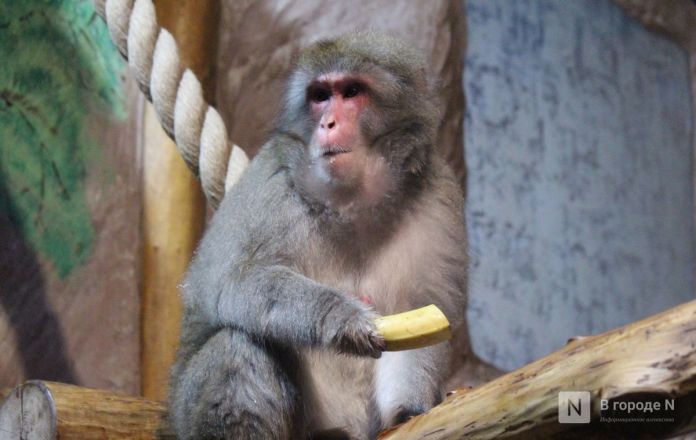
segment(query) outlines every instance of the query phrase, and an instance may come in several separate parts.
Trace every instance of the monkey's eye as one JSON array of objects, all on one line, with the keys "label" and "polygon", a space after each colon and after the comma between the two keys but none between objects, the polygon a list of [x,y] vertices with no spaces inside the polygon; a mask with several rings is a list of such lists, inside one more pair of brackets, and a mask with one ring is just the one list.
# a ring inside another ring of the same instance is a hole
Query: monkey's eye
[{"label": "monkey's eye", "polygon": [[348,85],[345,89],[343,94],[345,99],[346,98],[351,98],[356,96],[360,94],[363,90],[363,88],[361,84],[357,83],[353,83]]},{"label": "monkey's eye", "polygon": [[310,100],[314,102],[321,102],[326,101],[330,98],[330,94],[326,89],[320,88],[314,88],[309,90],[308,95]]}]

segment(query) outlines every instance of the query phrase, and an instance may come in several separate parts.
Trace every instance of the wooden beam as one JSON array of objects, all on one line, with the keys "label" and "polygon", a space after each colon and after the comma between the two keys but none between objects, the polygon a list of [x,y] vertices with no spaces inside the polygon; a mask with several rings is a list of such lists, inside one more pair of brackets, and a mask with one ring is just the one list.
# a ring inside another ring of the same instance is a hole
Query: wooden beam
[{"label": "wooden beam", "polygon": [[0,408],[0,439],[45,440],[60,440],[119,439],[160,440],[175,438],[166,425],[166,414],[164,404],[141,398],[124,396],[104,391],[51,382],[31,381],[15,388],[9,397]]},{"label": "wooden beam", "polygon": [[[473,389],[461,389],[432,410],[382,434],[379,439],[426,439],[563,438],[660,438],[696,430],[696,300],[657,315],[598,336],[577,339],[553,354],[493,381]],[[0,409],[0,439],[50,440],[61,439],[173,439],[166,423],[165,405],[160,402],[52,382],[31,381],[14,389]],[[562,424],[558,422],[558,395],[559,391],[587,391],[592,395],[591,424]],[[601,417],[627,417],[666,417],[673,421],[624,423],[601,421]],[[661,403],[660,410],[626,412],[625,408],[644,402]],[[674,401],[673,410],[667,407],[666,401]],[[602,410],[601,401],[605,401],[608,410]]]},{"label": "wooden beam", "polygon": [[[662,313],[601,335],[579,339],[550,355],[477,388],[459,390],[435,408],[381,435],[380,440],[437,439],[552,438],[630,438],[663,436],[695,429],[696,399],[696,301],[692,301]],[[588,424],[561,424],[558,420],[559,391],[590,391],[592,398],[592,422]],[[631,402],[661,402],[662,411],[626,413],[627,404]],[[625,420],[625,416],[674,418],[674,422],[616,422],[617,417]],[[665,410],[665,399],[674,399],[675,410]],[[608,402],[609,411],[601,411],[601,400]],[[601,421],[601,417],[615,417],[614,422]]]},{"label": "wooden beam", "polygon": [[[173,142],[169,139],[161,128],[151,104],[146,103],[143,128],[143,266],[141,332],[142,337],[141,354],[142,394],[150,399],[164,400],[167,395],[169,369],[175,358],[178,343],[181,309],[178,287],[202,232],[205,218],[205,202],[199,183],[186,166]],[[212,98],[213,76],[212,63],[216,45],[219,0],[156,0],[157,20],[175,36],[184,64],[190,67],[202,81],[208,98]]]}]

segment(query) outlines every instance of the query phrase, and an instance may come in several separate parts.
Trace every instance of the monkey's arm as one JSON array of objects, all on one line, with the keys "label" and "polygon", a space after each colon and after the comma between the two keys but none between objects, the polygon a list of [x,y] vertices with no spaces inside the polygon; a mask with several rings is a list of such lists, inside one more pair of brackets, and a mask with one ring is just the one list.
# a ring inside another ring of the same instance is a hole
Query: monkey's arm
[{"label": "monkey's arm", "polygon": [[241,277],[230,277],[222,288],[214,308],[217,320],[222,324],[240,328],[254,337],[290,346],[308,346],[332,348],[342,352],[379,357],[384,349],[384,341],[377,331],[373,321],[377,315],[367,306],[355,298],[315,282],[282,265],[258,266],[248,270]]}]

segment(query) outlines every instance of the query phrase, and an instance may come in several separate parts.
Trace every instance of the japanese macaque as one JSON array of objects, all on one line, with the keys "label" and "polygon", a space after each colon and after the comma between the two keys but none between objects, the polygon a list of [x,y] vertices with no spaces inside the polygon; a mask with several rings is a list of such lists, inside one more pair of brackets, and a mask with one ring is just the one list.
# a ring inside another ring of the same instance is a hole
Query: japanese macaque
[{"label": "japanese macaque", "polygon": [[181,439],[236,439],[373,438],[379,431],[425,411],[440,402],[451,359],[452,342],[409,351],[384,352],[385,344],[372,322],[375,317],[435,304],[447,315],[456,336],[465,324],[466,248],[462,193],[454,176],[434,146],[440,115],[421,57],[394,39],[367,33],[319,42],[303,52],[289,81],[283,107],[268,143],[264,145],[234,188],[227,193],[196,253],[182,288],[185,307],[180,348],[172,376],[170,410],[173,428]]}]

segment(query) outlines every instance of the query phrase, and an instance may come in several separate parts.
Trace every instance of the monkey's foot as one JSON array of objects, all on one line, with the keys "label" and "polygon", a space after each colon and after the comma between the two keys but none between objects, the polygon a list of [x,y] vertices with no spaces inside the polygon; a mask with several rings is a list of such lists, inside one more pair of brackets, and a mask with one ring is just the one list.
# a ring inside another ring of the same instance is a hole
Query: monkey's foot
[{"label": "monkey's foot", "polygon": [[412,418],[425,412],[426,410],[425,408],[420,406],[413,407],[401,408],[394,418],[393,425],[396,425],[404,423]]}]

